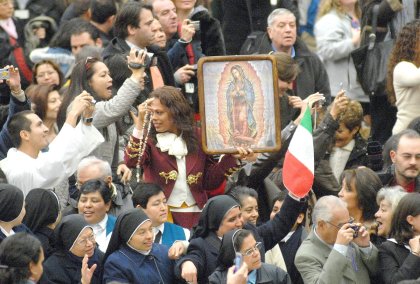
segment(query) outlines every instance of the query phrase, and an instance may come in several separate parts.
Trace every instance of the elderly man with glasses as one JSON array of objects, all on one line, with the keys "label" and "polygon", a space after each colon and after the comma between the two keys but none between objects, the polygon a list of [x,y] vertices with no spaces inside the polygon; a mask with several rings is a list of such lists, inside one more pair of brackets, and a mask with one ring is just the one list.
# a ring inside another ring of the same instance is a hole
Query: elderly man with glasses
[{"label": "elderly man with glasses", "polygon": [[376,272],[378,252],[377,248],[370,242],[369,234],[363,226],[359,223],[353,223],[354,220],[350,218],[346,203],[335,196],[324,196],[318,200],[314,208],[312,216],[314,226],[308,237],[302,244],[297,252],[295,260],[295,264],[302,277],[304,283],[370,283],[370,278],[375,276]]}]

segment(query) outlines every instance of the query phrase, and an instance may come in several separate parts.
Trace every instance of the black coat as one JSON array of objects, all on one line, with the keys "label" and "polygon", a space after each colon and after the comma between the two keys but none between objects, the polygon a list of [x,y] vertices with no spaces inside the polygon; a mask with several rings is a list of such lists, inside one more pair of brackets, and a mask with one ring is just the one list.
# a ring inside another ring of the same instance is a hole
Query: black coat
[{"label": "black coat", "polygon": [[[341,184],[335,177],[332,171],[329,160],[330,158],[330,152],[319,153],[319,155],[323,157],[315,169],[315,175],[313,189],[318,199],[319,198],[325,195],[338,195],[338,193],[341,189]],[[358,167],[359,166],[368,166],[367,143],[358,133],[355,137],[355,145],[345,165],[344,170]],[[321,142],[331,145],[333,142],[334,134],[329,138]]]},{"label": "black coat", "polygon": [[[292,283],[287,273],[276,266],[264,263],[262,263],[261,267],[257,271],[257,275],[256,284],[261,284],[265,283],[270,284],[290,284]],[[227,283],[227,270],[222,271],[216,270],[209,278],[209,283],[214,284],[223,283]]]},{"label": "black coat", "polygon": [[[15,233],[21,232],[25,232],[30,234],[34,234],[32,232],[26,225],[22,224],[12,228]],[[1,230],[0,233],[0,244],[6,237],[6,236]]]},{"label": "black coat", "polygon": [[[287,195],[280,212],[276,215],[272,221],[269,221],[257,227],[249,223],[245,224],[243,228],[252,231],[257,242],[262,242],[263,246],[261,250],[262,261],[266,250],[270,250],[272,248],[282,239],[288,234],[295,222],[299,214],[302,203],[295,200]],[[188,248],[187,254],[178,261],[175,270],[175,274],[177,278],[181,279],[181,265],[186,261],[192,261],[196,267],[198,275],[197,276],[198,283],[208,283],[208,277],[215,271],[217,264],[217,258],[221,241],[213,233],[208,236],[209,237],[192,239]]]},{"label": "black coat", "polygon": [[[130,53],[130,48],[124,39],[114,38],[104,50],[102,55],[105,63],[110,70],[113,81],[113,87],[117,90],[121,87],[125,80],[131,76],[131,72],[127,65],[126,56]],[[147,46],[147,51],[154,54],[154,58],[156,58],[156,63],[162,76],[165,85],[171,86],[175,86],[175,81],[173,75],[173,70],[166,52],[155,46]],[[140,103],[145,100],[153,89],[151,79],[145,80],[145,88],[141,93],[140,97],[135,103]],[[148,78],[151,78],[150,71],[148,67],[145,72]]]},{"label": "black coat", "polygon": [[[331,101],[331,94],[329,78],[325,68],[319,57],[314,53],[310,51],[303,41],[299,38],[297,38],[295,44],[293,45],[295,52],[295,60],[298,64],[301,70],[297,76],[296,81],[296,87],[295,94],[304,99],[314,93],[318,92],[324,95],[328,105]],[[261,54],[266,54],[274,51],[268,36],[263,38],[258,53]]]},{"label": "black coat", "polygon": [[382,276],[382,280],[384,284],[398,283],[403,280],[412,280],[416,279],[420,277],[420,256],[413,255],[405,246],[394,243],[390,241],[385,241],[379,246],[379,250],[378,259],[379,267],[378,274]]},{"label": "black coat", "polygon": [[53,254],[56,250],[54,246],[55,239],[54,232],[53,230],[47,227],[45,227],[38,230],[38,231],[34,233],[35,235],[40,241],[42,245],[45,259],[46,259]]},{"label": "black coat", "polygon": [[[44,272],[42,277],[39,282],[41,284],[51,283],[58,284],[79,284],[81,280],[81,273],[82,263],[81,258],[76,257],[69,252],[64,254],[62,251],[58,251],[49,257],[43,264],[44,268]],[[103,253],[96,247],[93,258],[95,259],[94,263],[88,263],[89,267],[95,263],[98,264],[91,281],[91,284],[98,284],[102,283],[101,278]]]},{"label": "black coat", "polygon": [[[223,8],[223,20],[222,27],[226,48],[226,53],[229,55],[238,55],[242,45],[251,31],[249,16],[245,0],[222,0]],[[253,31],[266,31],[267,25],[267,19],[272,10],[271,4],[269,0],[251,0],[251,7],[253,23]],[[278,1],[277,8],[285,8],[293,12],[298,20],[298,10],[291,0],[282,0]]]}]

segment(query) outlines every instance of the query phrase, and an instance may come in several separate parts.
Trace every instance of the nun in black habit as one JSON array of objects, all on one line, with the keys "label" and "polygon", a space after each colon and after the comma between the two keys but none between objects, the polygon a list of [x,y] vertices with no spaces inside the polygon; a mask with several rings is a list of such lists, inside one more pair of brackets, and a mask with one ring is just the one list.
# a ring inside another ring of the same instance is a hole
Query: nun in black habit
[{"label": "nun in black habit", "polygon": [[303,200],[299,201],[289,195],[287,196],[281,209],[273,219],[257,227],[250,223],[243,223],[239,205],[232,197],[225,195],[219,195],[208,200],[201,214],[198,225],[194,229],[186,255],[177,261],[175,270],[175,274],[178,279],[183,279],[188,282],[208,283],[208,277],[216,270],[217,259],[223,235],[231,230],[243,228],[252,231],[257,241],[261,243],[260,252],[263,261],[264,259],[265,251],[272,248],[289,233],[299,214],[300,209],[305,203]]},{"label": "nun in black habit", "polygon": [[119,283],[174,283],[174,274],[173,276],[174,263],[168,256],[169,247],[153,242],[153,232],[152,223],[142,209],[136,208],[126,211],[118,216],[113,233],[104,258],[104,268],[103,283],[108,283],[112,282]]},{"label": "nun in black habit", "polygon": [[81,279],[82,260],[85,255],[89,256],[88,263],[88,267],[92,267],[95,263],[97,266],[92,277],[91,284],[101,283],[101,279],[103,253],[97,247],[92,229],[87,223],[82,215],[75,214],[64,217],[59,225],[54,229],[56,250],[44,263],[44,274],[40,281],[41,284],[46,283],[61,283],[76,284],[80,283]]},{"label": "nun in black habit", "polygon": [[7,237],[15,233],[19,232],[23,232],[32,233],[22,222],[25,215],[24,199],[23,192],[18,188],[12,185],[1,183],[0,186],[0,242]]},{"label": "nun in black habit", "polygon": [[54,229],[59,221],[61,216],[59,200],[56,194],[50,190],[38,188],[30,190],[25,199],[25,204],[26,214],[22,222],[34,233],[34,235],[41,241],[44,252],[45,259],[47,259],[51,254],[55,252],[55,244]]},{"label": "nun in black habit", "polygon": [[261,255],[258,247],[262,244],[255,240],[255,238],[251,231],[242,229],[237,229],[229,232],[224,235],[221,244],[217,261],[217,268],[209,278],[209,283],[214,284],[226,283],[228,270],[234,263],[236,253],[240,253],[248,268],[248,281],[257,284],[261,283],[280,284],[290,284],[292,283],[287,273],[283,270],[274,265],[263,263],[261,259]]}]

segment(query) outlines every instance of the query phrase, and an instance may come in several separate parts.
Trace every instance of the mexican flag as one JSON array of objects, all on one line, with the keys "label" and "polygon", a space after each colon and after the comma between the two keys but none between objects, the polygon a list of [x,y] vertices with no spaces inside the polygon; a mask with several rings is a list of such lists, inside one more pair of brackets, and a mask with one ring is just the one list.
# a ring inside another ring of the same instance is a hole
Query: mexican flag
[{"label": "mexican flag", "polygon": [[313,184],[314,176],[314,153],[312,133],[312,125],[310,109],[308,106],[303,117],[293,136],[286,154],[283,169],[283,182],[286,188],[295,195],[302,198],[310,191]]}]

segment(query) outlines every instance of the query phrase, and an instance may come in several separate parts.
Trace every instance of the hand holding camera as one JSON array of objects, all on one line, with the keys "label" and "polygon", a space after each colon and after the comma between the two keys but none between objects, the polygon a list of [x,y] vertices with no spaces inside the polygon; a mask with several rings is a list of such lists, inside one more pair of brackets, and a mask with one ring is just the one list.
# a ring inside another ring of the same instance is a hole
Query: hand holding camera
[{"label": "hand holding camera", "polygon": [[10,65],[6,66],[2,69],[0,69],[0,83],[2,83],[6,80],[6,83],[9,87],[13,95],[14,94],[19,94],[21,90],[21,81],[19,72],[18,68],[13,67],[15,66],[8,66]]},{"label": "hand holding camera", "polygon": [[182,23],[181,29],[181,33],[180,40],[187,43],[191,42],[192,39],[197,30],[197,22],[198,22],[198,30],[199,28],[199,21],[194,21],[196,22],[189,20],[191,19],[185,19]]},{"label": "hand holding camera", "polygon": [[145,51],[140,51],[133,48],[130,51],[129,55],[127,57],[128,66],[129,68],[132,72],[132,77],[141,84],[144,85],[144,77],[145,73],[144,73],[146,66],[147,68],[150,64],[151,60]]}]

